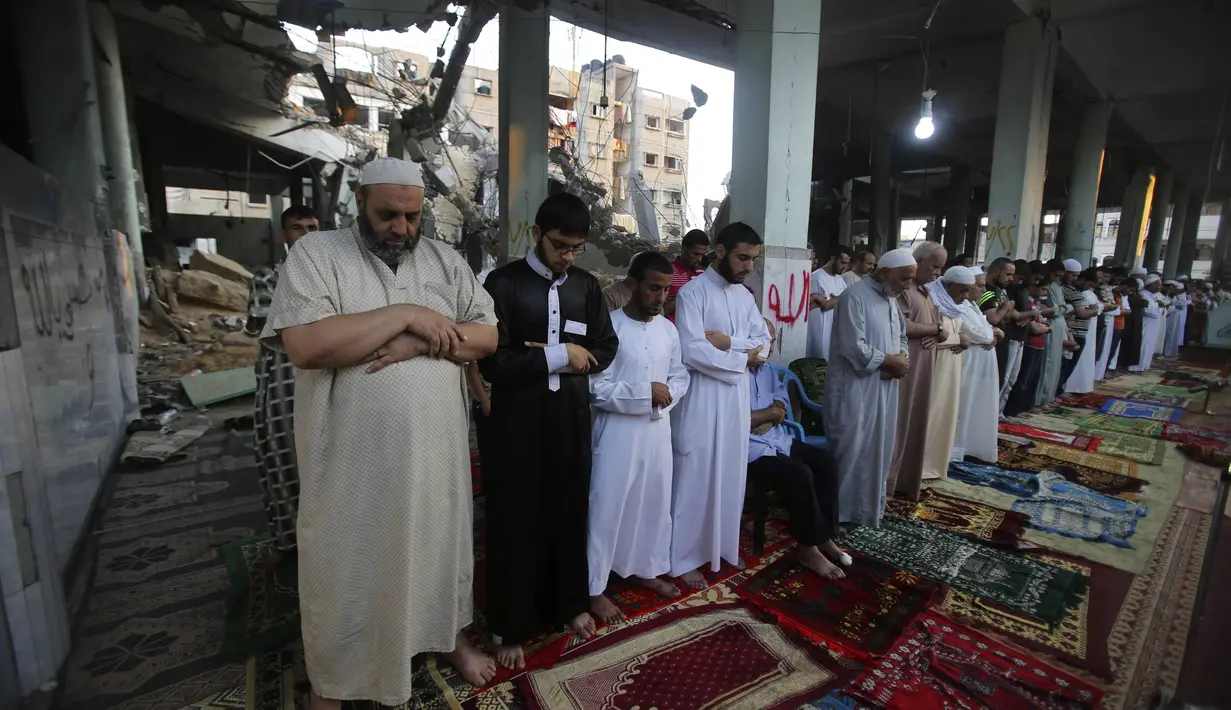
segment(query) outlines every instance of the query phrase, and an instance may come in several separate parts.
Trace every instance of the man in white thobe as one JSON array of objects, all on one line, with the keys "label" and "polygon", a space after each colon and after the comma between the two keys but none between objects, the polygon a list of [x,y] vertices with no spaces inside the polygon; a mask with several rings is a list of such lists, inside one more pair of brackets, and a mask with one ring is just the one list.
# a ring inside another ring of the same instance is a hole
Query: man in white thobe
[{"label": "man in white thobe", "polygon": [[593,462],[589,500],[589,522],[587,552],[592,613],[606,624],[617,623],[625,616],[604,594],[611,572],[671,599],[679,595],[678,587],[659,577],[670,571],[672,460],[670,411],[687,391],[690,377],[682,363],[677,328],[662,314],[674,273],[671,262],[659,252],[645,252],[634,258],[627,276],[635,285],[630,301],[621,309],[611,312],[612,326],[620,341],[615,358],[605,371],[590,378],[591,399],[597,411],[593,426]]},{"label": "man in white thobe", "polygon": [[672,512],[671,576],[681,577],[692,588],[704,588],[706,581],[698,568],[707,564],[717,573],[723,560],[740,567],[739,537],[744,496],[751,415],[746,369],[766,361],[770,336],[750,291],[743,285],[760,253],[761,238],[752,227],[739,222],[730,224],[718,234],[715,264],[680,290],[677,300],[676,316],[683,361],[692,376],[689,390],[672,414],[674,465]]},{"label": "man in white thobe", "polygon": [[424,190],[418,167],[398,158],[379,158],[363,168],[356,228],[306,235],[288,254],[262,335],[263,345],[284,349],[296,369],[295,441],[300,477],[300,503],[297,528],[301,628],[313,710],[338,710],[343,700],[372,701],[395,707],[411,697],[412,658],[421,652],[444,651],[468,682],[481,687],[494,677],[495,664],[460,633],[472,621],[472,499],[463,364],[491,355],[498,343],[493,303],[460,255],[447,244],[418,237]]},{"label": "man in white thobe", "polygon": [[1155,274],[1148,274],[1143,281],[1144,288],[1140,292],[1140,296],[1145,302],[1145,307],[1143,311],[1142,330],[1139,359],[1137,364],[1130,366],[1129,370],[1135,372],[1143,372],[1149,369],[1157,348],[1159,329],[1161,325],[1161,309],[1158,302],[1158,294],[1161,284],[1161,278]]},{"label": "man in white thobe", "polygon": [[806,356],[828,359],[833,319],[833,310],[837,304],[837,298],[847,286],[847,282],[841,277],[851,262],[850,248],[839,244],[836,252],[826,265],[814,271],[810,279],[810,298],[807,322],[808,333]]},{"label": "man in white thobe", "polygon": [[1187,318],[1187,312],[1190,300],[1185,290],[1185,285],[1178,281],[1169,282],[1174,290],[1172,298],[1172,312],[1168,320],[1168,330],[1163,354],[1168,357],[1178,357],[1180,349],[1184,343],[1184,335]]},{"label": "man in white thobe", "polygon": [[986,290],[986,275],[980,267],[972,267],[975,283],[967,300],[961,303],[962,317],[961,332],[969,338],[971,346],[962,353],[963,369],[958,425],[950,460],[961,461],[968,455],[986,461],[995,461],[997,457],[999,402],[999,389],[996,346],[1004,332],[992,326],[977,303]]},{"label": "man in white thobe", "polygon": [[897,298],[915,276],[917,264],[909,249],[895,249],[882,256],[874,273],[847,289],[838,299],[824,398],[824,423],[829,447],[838,467],[840,521],[878,526],[884,511],[886,486],[897,432],[899,382],[909,369],[907,329]]}]

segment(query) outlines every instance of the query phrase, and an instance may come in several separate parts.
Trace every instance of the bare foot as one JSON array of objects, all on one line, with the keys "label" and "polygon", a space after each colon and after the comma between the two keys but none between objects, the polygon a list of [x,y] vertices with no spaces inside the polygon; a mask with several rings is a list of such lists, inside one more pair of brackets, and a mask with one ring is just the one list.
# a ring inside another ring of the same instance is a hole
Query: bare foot
[{"label": "bare foot", "polygon": [[521,671],[525,669],[524,650],[520,645],[504,645],[492,643],[497,663],[502,667],[511,670]]},{"label": "bare foot", "polygon": [[706,588],[708,584],[702,573],[698,570],[691,570],[680,577],[688,587],[695,590],[701,590]]},{"label": "bare foot", "polygon": [[747,565],[745,560],[740,556],[735,564],[734,568],[741,571],[746,569]]},{"label": "bare foot", "polygon": [[584,640],[592,638],[596,631],[596,625],[594,619],[589,613],[583,612],[569,622],[569,627],[579,636]]},{"label": "bare foot", "polygon": [[816,573],[826,579],[835,580],[845,578],[845,573],[824,556],[817,547],[813,546],[801,550],[798,556],[798,562],[804,567]]},{"label": "bare foot", "polygon": [[460,631],[456,638],[454,650],[444,657],[454,666],[465,681],[477,687],[482,687],[489,683],[496,674],[496,662],[472,644]]},{"label": "bare foot", "polygon": [[612,602],[604,595],[590,596],[590,607],[592,614],[604,623],[609,625],[618,623],[625,620],[625,614]]},{"label": "bare foot", "polygon": [[340,700],[335,700],[322,698],[314,692],[310,692],[309,697],[309,710],[341,710],[342,704]]},{"label": "bare foot", "polygon": [[840,548],[831,540],[820,546],[821,552],[830,560],[842,567],[850,567],[853,563],[853,558],[845,551]]},{"label": "bare foot", "polygon": [[644,578],[634,577],[633,580],[636,584],[647,588],[666,598],[671,599],[679,597],[681,593],[678,587],[670,582],[659,578],[648,579]]}]

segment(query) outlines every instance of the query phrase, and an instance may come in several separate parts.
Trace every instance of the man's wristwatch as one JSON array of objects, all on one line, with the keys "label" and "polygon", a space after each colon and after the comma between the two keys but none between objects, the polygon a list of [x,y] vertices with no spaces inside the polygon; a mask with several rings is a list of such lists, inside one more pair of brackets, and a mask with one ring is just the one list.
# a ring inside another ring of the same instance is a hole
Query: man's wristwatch
[{"label": "man's wristwatch", "polygon": [[939,337],[943,329],[942,325],[938,322],[936,325],[937,328],[936,333],[936,337]]}]

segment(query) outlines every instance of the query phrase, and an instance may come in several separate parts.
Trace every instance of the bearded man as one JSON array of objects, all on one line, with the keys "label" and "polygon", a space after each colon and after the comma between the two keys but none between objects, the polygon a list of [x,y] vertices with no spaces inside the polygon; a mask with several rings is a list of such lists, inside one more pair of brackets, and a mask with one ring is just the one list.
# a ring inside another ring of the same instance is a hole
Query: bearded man
[{"label": "bearded man", "polygon": [[419,167],[398,158],[379,158],[361,171],[357,225],[348,229],[308,234],[289,252],[262,335],[262,344],[285,351],[296,369],[295,440],[300,477],[300,503],[297,524],[301,626],[313,710],[338,710],[344,700],[366,700],[396,707],[410,700],[413,656],[424,651],[444,651],[466,680],[480,686],[492,679],[496,665],[460,633],[472,620],[472,496],[462,364],[483,358],[497,349],[494,305],[460,255],[447,244],[418,238],[424,191]]}]

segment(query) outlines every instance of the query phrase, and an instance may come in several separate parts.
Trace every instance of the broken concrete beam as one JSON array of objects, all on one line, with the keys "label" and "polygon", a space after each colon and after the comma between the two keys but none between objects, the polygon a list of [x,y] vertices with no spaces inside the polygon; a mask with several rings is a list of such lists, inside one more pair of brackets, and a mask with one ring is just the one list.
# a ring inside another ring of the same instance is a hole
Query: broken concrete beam
[{"label": "broken concrete beam", "polygon": [[246,312],[248,303],[248,289],[240,284],[213,273],[201,270],[188,270],[181,273],[176,286],[178,294],[183,297],[236,312]]},{"label": "broken concrete beam", "polygon": [[226,257],[220,255],[207,253],[197,250],[190,256],[189,267],[196,270],[206,271],[224,278],[241,284],[246,287],[250,285],[253,274],[240,264]]}]

